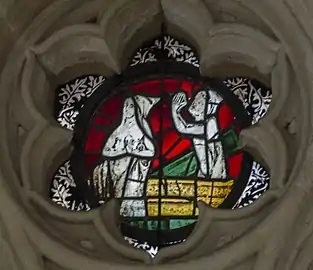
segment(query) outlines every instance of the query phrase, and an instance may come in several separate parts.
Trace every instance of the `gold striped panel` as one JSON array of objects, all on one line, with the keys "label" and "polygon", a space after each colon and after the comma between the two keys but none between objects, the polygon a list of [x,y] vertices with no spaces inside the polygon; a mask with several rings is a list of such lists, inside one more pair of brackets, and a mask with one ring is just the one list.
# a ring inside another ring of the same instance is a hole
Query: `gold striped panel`
[{"label": "gold striped panel", "polygon": [[[159,215],[159,208],[161,212],[161,216],[185,216],[198,215],[198,209],[195,201],[203,201],[216,209],[222,203],[231,191],[234,183],[234,181],[230,180],[226,182],[219,181],[197,180],[174,180],[172,179],[168,180],[163,179],[161,187],[161,199],[148,197],[155,197],[159,195],[159,179],[149,179],[147,187],[148,205],[148,216],[154,217]],[[197,181],[197,194],[195,192],[195,181]],[[169,197],[185,197],[180,199]],[[196,200],[195,199],[196,194],[197,196]],[[159,203],[162,205],[159,207]]]}]

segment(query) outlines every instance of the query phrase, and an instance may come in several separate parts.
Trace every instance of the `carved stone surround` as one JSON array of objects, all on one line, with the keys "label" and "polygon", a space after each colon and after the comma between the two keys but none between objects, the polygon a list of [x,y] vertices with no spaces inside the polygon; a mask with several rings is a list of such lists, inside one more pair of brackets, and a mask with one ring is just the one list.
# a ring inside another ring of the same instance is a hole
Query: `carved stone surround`
[{"label": "carved stone surround", "polygon": [[[313,247],[313,149],[311,145],[313,72],[312,19],[307,11],[310,6],[295,0],[135,0],[63,0],[54,2],[36,16],[12,47],[1,72],[0,87],[0,150],[0,269],[54,270],[59,269],[145,269],[153,263],[155,269],[215,269],[272,270],[311,269],[313,265],[311,251]],[[267,165],[271,174],[271,189],[251,206],[236,210],[215,210],[200,204],[200,217],[192,234],[184,243],[161,250],[154,259],[142,250],[133,248],[125,242],[117,227],[116,213],[117,204],[113,201],[95,210],[83,213],[70,212],[55,205],[49,200],[49,187],[53,173],[70,155],[72,133],[59,127],[53,116],[52,106],[55,86],[80,75],[94,73],[108,77],[123,70],[135,48],[159,32],[162,21],[168,25],[169,33],[190,41],[198,50],[201,62],[200,67],[203,75],[245,75],[255,77],[272,87],[273,99],[268,114],[256,125],[242,132],[242,145]]]}]

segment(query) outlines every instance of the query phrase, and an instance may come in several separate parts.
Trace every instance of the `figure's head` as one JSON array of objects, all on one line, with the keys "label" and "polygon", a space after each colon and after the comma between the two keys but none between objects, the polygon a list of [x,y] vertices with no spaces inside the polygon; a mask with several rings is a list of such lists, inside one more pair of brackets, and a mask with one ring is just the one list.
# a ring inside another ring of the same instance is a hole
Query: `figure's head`
[{"label": "figure's head", "polygon": [[196,121],[203,121],[204,119],[204,115],[206,103],[207,94],[206,91],[199,91],[195,96],[191,105],[190,106],[188,110],[189,112]]},{"label": "figure's head", "polygon": [[129,97],[130,98],[126,98],[124,102],[123,111],[123,117],[130,118],[134,116],[135,114],[135,106],[133,98]]},{"label": "figure's head", "polygon": [[188,110],[189,112],[196,121],[203,121],[205,117],[205,115],[207,115],[215,113],[216,109],[218,108],[218,104],[223,100],[221,96],[217,93],[213,91],[209,90],[202,90],[204,91],[199,91],[195,96],[192,103],[189,108]]},{"label": "figure's head", "polygon": [[155,97],[147,97],[139,95],[136,95],[134,98],[137,106],[139,109],[141,115],[145,117],[147,117],[149,113],[152,108],[160,99],[161,98]]}]

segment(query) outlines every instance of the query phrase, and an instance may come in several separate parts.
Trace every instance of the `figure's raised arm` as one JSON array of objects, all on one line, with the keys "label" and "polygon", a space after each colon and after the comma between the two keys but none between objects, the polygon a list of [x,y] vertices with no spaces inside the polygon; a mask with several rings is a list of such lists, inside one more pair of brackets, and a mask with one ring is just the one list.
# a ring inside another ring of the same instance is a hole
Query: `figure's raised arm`
[{"label": "figure's raised arm", "polygon": [[193,123],[187,123],[186,121],[181,114],[182,109],[186,107],[187,105],[187,97],[186,93],[182,92],[179,92],[173,96],[172,103],[172,115],[174,124],[177,130],[178,131],[183,134],[202,135],[204,135],[204,125],[197,124]]}]

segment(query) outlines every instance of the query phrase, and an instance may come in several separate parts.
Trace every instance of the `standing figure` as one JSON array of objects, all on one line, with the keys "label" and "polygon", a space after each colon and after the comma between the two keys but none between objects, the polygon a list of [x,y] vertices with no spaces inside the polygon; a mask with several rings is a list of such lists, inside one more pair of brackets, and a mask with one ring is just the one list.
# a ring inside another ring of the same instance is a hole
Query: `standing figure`
[{"label": "standing figure", "polygon": [[[218,107],[222,100],[222,98],[216,93],[210,90],[198,91],[189,107],[186,92],[180,92],[174,95],[172,101],[172,116],[175,127],[180,134],[191,135],[196,155],[200,166],[199,177],[204,177],[214,179],[221,179],[226,178],[226,163],[224,158],[223,147],[219,137],[219,129],[216,114]],[[192,121],[187,121],[182,114],[184,108],[188,108],[188,110],[193,119]]]},{"label": "standing figure", "polygon": [[143,198],[144,192],[144,184],[147,178],[151,163],[155,153],[155,147],[153,142],[152,131],[146,119],[153,106],[159,101],[159,98],[147,97],[136,95],[137,96],[127,98],[124,103],[123,107],[123,111],[120,124],[112,133],[105,144],[102,153],[105,161],[95,169],[94,173],[101,182],[98,190],[102,192],[108,180],[112,183],[114,191],[114,198],[125,198],[122,203],[121,210],[121,214],[128,217],[132,216],[141,217],[145,216],[145,202]]}]

